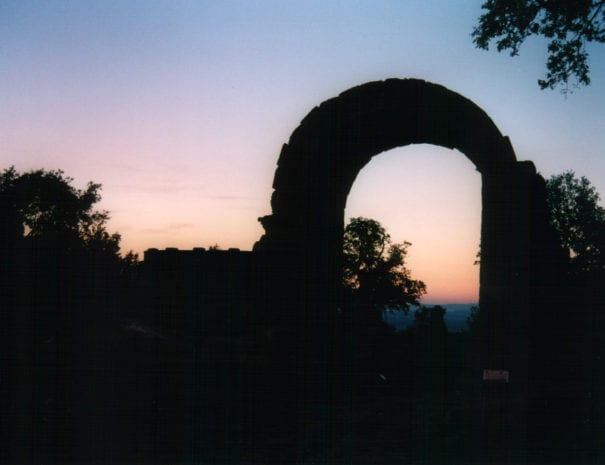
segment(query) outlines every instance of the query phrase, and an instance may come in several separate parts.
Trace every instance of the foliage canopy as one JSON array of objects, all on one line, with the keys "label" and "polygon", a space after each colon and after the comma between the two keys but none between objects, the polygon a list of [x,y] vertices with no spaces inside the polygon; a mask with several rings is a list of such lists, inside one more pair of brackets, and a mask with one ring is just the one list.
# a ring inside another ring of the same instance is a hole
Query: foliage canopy
[{"label": "foliage canopy", "polygon": [[349,290],[359,305],[380,318],[385,308],[408,311],[411,305],[417,305],[421,296],[426,292],[426,286],[422,281],[412,279],[410,270],[405,267],[405,259],[410,242],[392,243],[391,239],[379,222],[372,219],[358,217],[351,219],[344,232],[343,249],[343,282],[345,289]]},{"label": "foliage canopy", "polygon": [[481,6],[486,12],[479,17],[478,24],[472,32],[473,40],[477,47],[487,50],[491,41],[495,41],[498,52],[509,49],[511,56],[518,55],[521,44],[530,36],[542,36],[549,40],[546,65],[547,71],[545,78],[537,80],[541,89],[552,89],[562,84],[566,93],[570,78],[574,78],[577,84],[586,85],[590,84],[588,56],[586,44],[592,42],[605,43],[605,1],[589,0],[488,0]]},{"label": "foliage canopy", "polygon": [[94,209],[95,204],[101,199],[100,192],[102,185],[90,182],[84,190],[72,187],[73,179],[65,176],[62,170],[53,171],[37,170],[19,174],[13,166],[3,171],[0,175],[0,193],[2,212],[5,223],[10,223],[14,236],[23,236],[31,241],[60,243],[63,249],[72,250],[79,248],[115,256],[119,254],[120,235],[116,233],[110,234],[105,227],[110,215],[107,211]]},{"label": "foliage canopy", "polygon": [[574,271],[581,272],[603,270],[605,266],[605,210],[599,205],[600,197],[595,188],[586,177],[577,178],[573,171],[569,171],[553,176],[547,180],[547,200],[550,220],[558,235],[562,247],[570,251],[570,262]]}]

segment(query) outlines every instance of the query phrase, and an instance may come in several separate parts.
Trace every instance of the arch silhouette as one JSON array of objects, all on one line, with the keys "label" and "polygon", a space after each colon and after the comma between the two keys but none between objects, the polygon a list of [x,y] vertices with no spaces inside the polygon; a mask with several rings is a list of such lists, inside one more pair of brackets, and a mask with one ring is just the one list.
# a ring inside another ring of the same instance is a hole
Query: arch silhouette
[{"label": "arch silhouette", "polygon": [[[322,322],[327,317],[321,307],[333,305],[340,271],[339,266],[346,199],[357,174],[375,155],[398,146],[425,143],[456,149],[468,157],[482,175],[482,205],[480,295],[480,306],[490,312],[492,340],[509,331],[502,320],[512,307],[527,306],[538,293],[537,275],[544,270],[544,265],[562,257],[547,222],[542,179],[531,162],[518,162],[508,138],[502,135],[488,115],[470,100],[442,86],[415,79],[390,79],[364,84],[346,91],[314,108],[303,120],[282,149],[273,183],[272,214],[259,219],[266,231],[254,248],[258,253],[270,257],[270,269],[279,270],[273,278],[276,283],[282,281],[283,270],[288,269],[289,280],[279,285],[287,299],[301,302],[308,315],[314,312]],[[490,365],[509,364],[504,353],[491,343]],[[519,304],[520,298],[525,299],[526,305]]]},{"label": "arch silhouette", "polygon": [[[469,100],[441,86],[416,79],[392,80],[368,83],[351,89],[313,109],[301,123],[282,150],[274,178],[272,204],[274,218],[301,216],[309,213],[310,200],[330,194],[335,196],[331,202],[343,207],[349,190],[359,171],[377,154],[396,147],[420,143],[426,143],[457,149],[468,157],[482,174],[504,169],[516,160],[512,147],[485,112]],[[318,205],[312,205],[311,210],[316,211]]]},{"label": "arch silhouette", "polygon": [[[334,348],[329,342],[335,324],[339,324],[337,315],[340,263],[346,199],[359,172],[375,155],[390,149],[411,144],[426,143],[456,149],[468,157],[482,176],[482,200],[480,306],[486,316],[481,339],[481,368],[509,370],[512,374],[510,393],[517,393],[516,418],[521,418],[528,377],[529,332],[543,311],[556,297],[557,275],[565,258],[548,223],[543,180],[531,162],[518,161],[508,138],[502,135],[488,115],[470,100],[442,86],[415,79],[391,79],[360,85],[322,103],[306,116],[281,150],[273,183],[272,214],[259,219],[266,232],[255,245],[255,253],[264,260],[268,285],[261,311],[270,314],[273,321],[289,327],[285,341],[297,364],[297,372],[302,374],[292,382],[302,387],[298,395],[299,411],[314,412],[314,422],[324,414],[315,407],[328,398]],[[520,438],[524,427],[517,425]],[[299,419],[300,424],[306,424],[308,419]]]}]

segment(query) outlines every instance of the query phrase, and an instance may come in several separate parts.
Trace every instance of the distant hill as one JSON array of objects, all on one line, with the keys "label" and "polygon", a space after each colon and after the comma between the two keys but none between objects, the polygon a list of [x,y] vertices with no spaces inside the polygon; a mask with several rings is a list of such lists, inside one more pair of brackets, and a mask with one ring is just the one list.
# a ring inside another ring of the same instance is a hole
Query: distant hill
[{"label": "distant hill", "polygon": [[[469,317],[471,307],[479,305],[476,303],[468,303],[466,304],[441,304],[441,307],[445,308],[446,312],[444,318],[447,327],[450,332],[459,332],[467,329],[467,318]],[[394,327],[396,331],[401,331],[406,329],[412,325],[414,320],[414,312],[420,307],[412,307],[408,315],[404,315],[400,312],[386,312],[384,318],[385,322]],[[431,304],[427,304],[423,306],[434,306]]]}]

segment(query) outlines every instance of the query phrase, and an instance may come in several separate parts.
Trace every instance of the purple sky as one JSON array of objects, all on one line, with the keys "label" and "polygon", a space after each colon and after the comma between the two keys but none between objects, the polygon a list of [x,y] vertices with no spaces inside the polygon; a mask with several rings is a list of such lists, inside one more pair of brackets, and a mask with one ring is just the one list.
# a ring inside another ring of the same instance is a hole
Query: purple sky
[{"label": "purple sky", "polygon": [[[122,233],[122,250],[219,245],[249,249],[263,232],[256,219],[270,212],[271,183],[280,148],[303,117],[317,104],[363,82],[392,77],[416,77],[442,84],[474,101],[488,113],[502,132],[510,137],[519,159],[531,159],[545,177],[570,169],[588,177],[601,193],[605,193],[605,107],[605,48],[591,48],[592,85],[564,98],[559,92],[540,91],[535,81],[544,75],[545,42],[532,39],[522,47],[520,58],[475,49],[469,36],[481,10],[481,1],[214,2],[194,1],[53,1],[3,0],[0,9],[0,167],[63,169],[80,187],[90,180],[104,184],[102,206],[113,213],[109,229]],[[349,198],[346,216],[368,216],[383,223],[396,241],[412,241],[408,263],[414,276],[428,283],[430,302],[477,300],[479,267],[472,266],[479,242],[480,178],[470,162],[460,153],[432,146],[408,146],[377,156],[360,174]]]}]

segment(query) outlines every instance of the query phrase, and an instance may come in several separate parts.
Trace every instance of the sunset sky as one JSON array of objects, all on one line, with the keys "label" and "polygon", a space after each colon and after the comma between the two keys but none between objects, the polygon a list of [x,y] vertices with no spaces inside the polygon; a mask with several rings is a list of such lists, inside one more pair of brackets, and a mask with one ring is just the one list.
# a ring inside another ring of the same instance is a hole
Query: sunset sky
[{"label": "sunset sky", "polygon": [[[536,82],[545,72],[546,42],[530,38],[517,57],[475,49],[470,36],[481,10],[482,0],[448,1],[153,1],[53,1],[3,0],[0,5],[0,167],[62,169],[81,188],[90,180],[103,184],[101,207],[111,211],[110,230],[122,233],[122,249],[141,253],[148,248],[209,246],[213,244],[250,250],[263,231],[256,218],[270,213],[271,184],[280,148],[311,108],[351,87],[371,80],[412,77],[439,83],[475,102],[488,113],[502,133],[509,136],[519,160],[532,160],[545,178],[569,169],[586,176],[605,195],[605,47],[589,47],[592,84],[565,97],[558,91],[540,91]],[[479,245],[481,178],[464,154],[424,144],[396,149],[378,156],[360,173],[349,198],[346,217],[367,216],[382,222],[395,241],[410,241],[408,264],[413,276],[428,283],[427,303],[474,302],[478,297],[478,267],[472,265]]]}]

